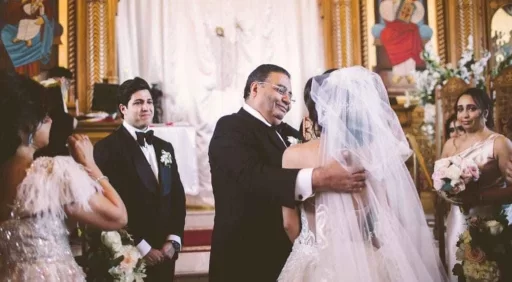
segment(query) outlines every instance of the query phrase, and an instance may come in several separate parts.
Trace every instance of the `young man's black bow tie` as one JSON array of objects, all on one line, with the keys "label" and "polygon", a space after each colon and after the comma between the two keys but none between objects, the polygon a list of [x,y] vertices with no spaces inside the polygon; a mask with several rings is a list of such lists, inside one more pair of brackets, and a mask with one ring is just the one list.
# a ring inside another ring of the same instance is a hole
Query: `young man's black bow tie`
[{"label": "young man's black bow tie", "polygon": [[141,147],[145,146],[145,141],[148,145],[152,145],[153,142],[154,132],[153,130],[149,130],[145,132],[136,132],[137,141]]}]

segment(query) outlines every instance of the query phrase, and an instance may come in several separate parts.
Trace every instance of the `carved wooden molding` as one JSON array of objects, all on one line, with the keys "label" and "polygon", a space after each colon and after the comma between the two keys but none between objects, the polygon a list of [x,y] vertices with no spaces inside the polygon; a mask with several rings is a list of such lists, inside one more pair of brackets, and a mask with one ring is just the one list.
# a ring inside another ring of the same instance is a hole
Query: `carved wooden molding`
[{"label": "carved wooden molding", "polygon": [[436,0],[436,20],[438,24],[437,31],[437,36],[438,54],[440,61],[441,65],[446,63],[446,48],[447,50],[445,31],[446,26],[445,7],[445,1],[443,0]]},{"label": "carved wooden molding", "polygon": [[77,79],[77,66],[76,62],[77,58],[77,48],[76,44],[77,39],[76,16],[76,0],[68,0],[68,17],[67,21],[68,25],[68,68],[73,74],[73,78],[70,82],[69,95],[68,106],[76,107],[75,103],[77,87],[76,83]]},{"label": "carved wooden molding", "polygon": [[69,14],[68,18],[70,29],[69,43],[70,48],[68,65],[75,75],[75,82],[73,86],[78,97],[78,104],[77,109],[81,114],[89,112],[92,104],[93,90],[94,83],[101,82],[106,79],[109,83],[118,83],[117,68],[116,43],[115,42],[115,17],[117,9],[117,1],[105,0],[90,0],[84,1],[68,0]]},{"label": "carved wooden molding", "polygon": [[508,66],[501,72],[499,76],[495,79],[494,84],[496,92],[495,109],[494,115],[495,121],[495,127],[496,131],[506,136],[510,139],[512,139],[512,116],[509,114],[512,110],[512,66]]},{"label": "carved wooden molding", "polygon": [[[482,6],[482,30],[483,38],[486,39],[484,43],[487,50],[493,52],[496,50],[491,50],[492,46],[491,37],[492,37],[491,26],[492,19],[497,10],[503,6],[507,4],[512,4],[512,0],[494,0],[490,1],[484,1],[484,4]],[[489,61],[489,67],[492,68],[496,66],[494,58]]]},{"label": "carved wooden molding", "polygon": [[486,43],[484,39],[486,34],[484,31],[483,24],[485,5],[486,0],[457,0],[453,2],[445,2],[448,18],[446,23],[448,27],[447,33],[447,41],[449,47],[448,60],[446,61],[456,64],[467,45],[469,35],[473,35],[475,57],[479,58],[482,48],[486,48]]},{"label": "carved wooden molding", "polygon": [[355,65],[368,65],[368,38],[366,28],[361,28],[366,26],[367,14],[366,1],[336,0],[321,0],[319,5],[321,6],[321,19],[323,20],[324,34],[324,42],[326,58],[326,68],[337,68]]}]

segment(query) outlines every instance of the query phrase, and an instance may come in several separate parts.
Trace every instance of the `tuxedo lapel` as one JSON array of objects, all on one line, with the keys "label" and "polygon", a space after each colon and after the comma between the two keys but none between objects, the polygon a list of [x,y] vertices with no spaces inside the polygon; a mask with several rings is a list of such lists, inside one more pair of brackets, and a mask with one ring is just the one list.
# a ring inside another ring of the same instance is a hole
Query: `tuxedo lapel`
[{"label": "tuxedo lapel", "polygon": [[170,154],[169,151],[164,150],[163,142],[158,138],[154,138],[153,144],[155,151],[157,159],[159,172],[160,191],[161,195],[164,196],[170,193],[172,180],[171,177],[171,167],[174,163],[175,160],[171,157],[171,164],[165,164],[162,160],[163,151]]},{"label": "tuxedo lapel", "polygon": [[276,131],[270,128],[268,130],[268,135],[273,144],[277,146],[279,148],[283,150],[285,150],[287,147]]},{"label": "tuxedo lapel", "polygon": [[158,183],[152,170],[151,167],[143,153],[142,150],[137,142],[123,126],[121,126],[120,131],[122,139],[121,143],[128,155],[130,155],[134,166],[137,173],[145,187],[151,192],[156,193],[157,191]]},{"label": "tuxedo lapel", "polygon": [[242,108],[241,108],[239,112],[237,113],[239,114],[245,118],[250,125],[256,129],[261,130],[264,135],[261,136],[267,135],[272,144],[281,150],[285,150],[286,146],[278,135],[277,131],[265,124],[261,121],[256,118]]}]

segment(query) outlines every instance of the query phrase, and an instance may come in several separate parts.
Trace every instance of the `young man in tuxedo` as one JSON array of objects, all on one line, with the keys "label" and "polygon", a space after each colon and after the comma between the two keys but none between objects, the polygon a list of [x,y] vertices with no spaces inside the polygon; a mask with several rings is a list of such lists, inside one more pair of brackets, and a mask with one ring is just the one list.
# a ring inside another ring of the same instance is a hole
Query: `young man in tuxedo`
[{"label": "young man in tuxedo", "polygon": [[282,157],[287,145],[282,135],[278,133],[278,126],[290,108],[293,100],[289,73],[284,69],[275,65],[261,65],[249,75],[244,92],[245,103],[238,113],[222,117],[217,123],[209,148],[209,155],[215,204],[215,216],[210,259],[209,274],[210,282],[252,281],[265,282],[276,281],[291,250],[292,245],[283,229],[282,207],[295,208],[295,201],[302,201],[319,191],[356,192],[364,188],[365,172],[350,173],[334,161],[324,167],[304,169],[282,169]]},{"label": "young man in tuxedo", "polygon": [[139,77],[121,83],[118,96],[119,110],[124,120],[122,125],[111,134],[96,144],[94,150],[94,157],[99,167],[118,191],[128,209],[128,230],[132,235],[139,250],[148,264],[145,281],[172,281],[174,272],[175,261],[181,248],[185,221],[185,198],[184,189],[179,175],[173,145],[153,135],[153,131],[148,128],[153,119],[154,111],[153,101],[148,83]]}]

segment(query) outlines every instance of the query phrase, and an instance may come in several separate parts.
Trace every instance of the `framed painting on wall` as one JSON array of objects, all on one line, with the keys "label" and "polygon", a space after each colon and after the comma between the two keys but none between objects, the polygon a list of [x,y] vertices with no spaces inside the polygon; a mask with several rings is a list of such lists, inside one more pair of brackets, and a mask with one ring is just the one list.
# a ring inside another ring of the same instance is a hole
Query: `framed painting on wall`
[{"label": "framed painting on wall", "polygon": [[425,68],[425,64],[419,55],[424,49],[424,45],[433,38],[434,28],[429,25],[429,4],[427,0],[373,0],[375,21],[371,29],[371,35],[373,38],[375,50],[375,71],[380,74],[384,82],[392,94],[403,94],[406,90],[414,88],[415,82],[412,73],[417,70],[421,70]]},{"label": "framed painting on wall", "polygon": [[60,43],[60,37],[63,32],[63,27],[58,22],[58,0],[0,0],[0,68],[7,69],[14,69],[19,73],[33,77],[39,75],[41,71],[46,70],[58,65],[58,46]]}]

